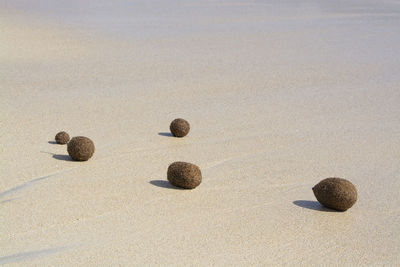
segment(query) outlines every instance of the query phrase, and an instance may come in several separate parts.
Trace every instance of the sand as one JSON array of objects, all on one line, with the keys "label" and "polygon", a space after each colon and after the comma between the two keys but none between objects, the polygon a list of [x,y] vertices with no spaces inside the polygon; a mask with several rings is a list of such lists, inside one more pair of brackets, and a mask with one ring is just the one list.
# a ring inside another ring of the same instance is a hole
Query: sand
[{"label": "sand", "polygon": [[[132,1],[115,1],[112,6],[104,1],[17,1],[0,1],[0,264],[35,266],[166,265],[181,266],[340,265],[397,265],[400,261],[400,168],[400,77],[397,72],[400,61],[400,5],[394,1],[283,1]],[[357,203],[346,212],[334,212],[319,205],[310,189],[325,177],[344,177],[356,185],[359,196]],[[201,167],[203,182],[197,189],[187,191],[172,188],[167,181],[167,168],[174,160],[191,162]],[[54,144],[54,136],[61,128],[72,136],[89,136],[96,145],[96,152],[89,162],[71,162],[65,147]],[[180,116],[191,122],[191,133],[182,140],[169,135],[169,122]]]}]

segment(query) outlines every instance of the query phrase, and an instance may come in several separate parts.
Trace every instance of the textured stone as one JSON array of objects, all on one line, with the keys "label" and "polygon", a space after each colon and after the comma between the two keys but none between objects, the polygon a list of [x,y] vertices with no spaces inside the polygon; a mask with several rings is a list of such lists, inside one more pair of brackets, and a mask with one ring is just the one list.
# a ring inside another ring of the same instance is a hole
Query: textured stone
[{"label": "textured stone", "polygon": [[67,132],[62,131],[58,133],[57,133],[55,137],[55,140],[57,144],[64,144],[68,143],[69,139],[70,141],[70,137]]},{"label": "textured stone", "polygon": [[86,161],[91,158],[95,150],[95,147],[93,141],[86,137],[80,136],[76,137],[73,137],[68,144],[67,149],[69,154],[73,160],[80,161]]},{"label": "textured stone", "polygon": [[320,182],[312,188],[315,196],[320,203],[325,206],[339,211],[345,211],[353,206],[357,200],[357,191],[354,185],[349,181],[345,179],[339,178],[326,178]]},{"label": "textured stone", "polygon": [[176,118],[178,119],[173,120],[170,125],[170,130],[173,136],[178,137],[183,137],[187,135],[189,133],[190,129],[190,124],[185,120],[180,118]]},{"label": "textured stone", "polygon": [[187,189],[192,189],[196,187],[201,183],[202,179],[202,175],[199,167],[193,164],[184,162],[174,162],[168,167],[167,176],[170,183],[175,186]]}]

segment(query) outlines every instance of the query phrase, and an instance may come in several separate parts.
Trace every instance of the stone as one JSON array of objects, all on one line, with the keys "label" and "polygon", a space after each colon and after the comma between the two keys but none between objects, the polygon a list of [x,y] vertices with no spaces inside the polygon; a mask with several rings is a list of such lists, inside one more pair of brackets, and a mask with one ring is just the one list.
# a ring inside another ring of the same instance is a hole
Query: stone
[{"label": "stone", "polygon": [[190,129],[190,124],[185,120],[180,118],[176,118],[178,119],[173,120],[170,125],[170,130],[173,136],[178,137],[183,137],[187,135],[189,133]]},{"label": "stone", "polygon": [[92,140],[86,137],[80,136],[76,137],[73,137],[69,142],[67,146],[67,149],[70,156],[73,160],[80,161],[86,161],[91,158],[94,153],[95,149],[95,148],[94,144]]},{"label": "stone", "polygon": [[62,131],[58,133],[57,133],[55,137],[55,140],[57,144],[67,144],[70,139],[70,137],[67,132]]},{"label": "stone", "polygon": [[167,176],[168,181],[173,185],[179,187],[187,189],[192,189],[196,187],[201,183],[202,179],[202,175],[199,167],[193,164],[185,162],[174,162],[168,167]]},{"label": "stone", "polygon": [[323,206],[340,211],[346,211],[354,205],[357,200],[357,191],[354,185],[349,181],[345,179],[341,178],[326,178],[313,187],[312,189],[316,198]]}]

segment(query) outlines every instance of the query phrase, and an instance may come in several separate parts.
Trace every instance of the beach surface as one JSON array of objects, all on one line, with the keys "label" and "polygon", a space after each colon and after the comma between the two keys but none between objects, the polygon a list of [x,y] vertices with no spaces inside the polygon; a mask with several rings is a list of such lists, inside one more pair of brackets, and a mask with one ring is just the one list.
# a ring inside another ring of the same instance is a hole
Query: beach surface
[{"label": "beach surface", "polygon": [[[209,266],[327,265],[348,266],[396,266],[400,261],[400,3],[396,1],[316,1],[199,1],[98,1],[0,0],[0,264],[20,266],[112,266],[118,265]],[[341,177],[350,180],[358,188],[358,201],[349,211],[337,212],[324,208],[316,201],[311,188],[326,177]],[[175,161],[187,161],[200,166],[203,176],[203,183],[194,190],[180,190],[170,185],[166,178],[168,165]],[[55,133],[64,130],[72,136],[84,135],[92,139],[97,147],[94,156],[87,162],[71,162],[65,145],[54,144]],[[169,123],[178,116],[191,122],[191,131],[186,138],[173,138],[169,132]]]}]

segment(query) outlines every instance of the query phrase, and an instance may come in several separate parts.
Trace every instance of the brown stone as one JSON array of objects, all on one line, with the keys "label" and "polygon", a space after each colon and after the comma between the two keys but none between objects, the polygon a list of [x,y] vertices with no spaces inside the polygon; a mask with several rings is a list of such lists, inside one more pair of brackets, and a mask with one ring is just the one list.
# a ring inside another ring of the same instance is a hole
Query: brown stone
[{"label": "brown stone", "polygon": [[202,179],[202,175],[199,167],[193,164],[184,162],[174,162],[168,167],[167,176],[170,183],[175,186],[187,189],[192,189],[196,187],[201,183]]},{"label": "brown stone", "polygon": [[80,161],[86,161],[91,158],[95,150],[95,148],[94,144],[92,140],[86,137],[80,136],[76,137],[73,137],[69,142],[67,146],[67,149],[70,156],[73,160]]},{"label": "brown stone", "polygon": [[68,143],[69,139],[70,141],[70,137],[67,132],[62,131],[58,133],[57,133],[55,137],[55,140],[57,144],[64,144]]},{"label": "brown stone", "polygon": [[185,120],[180,118],[176,118],[178,119],[173,120],[170,125],[170,130],[173,136],[178,137],[183,137],[187,135],[189,133],[190,129],[190,124]]},{"label": "brown stone", "polygon": [[357,200],[357,191],[354,185],[349,181],[345,179],[339,178],[326,178],[320,182],[312,188],[315,196],[320,203],[326,207],[340,211],[345,211],[353,206]]}]

